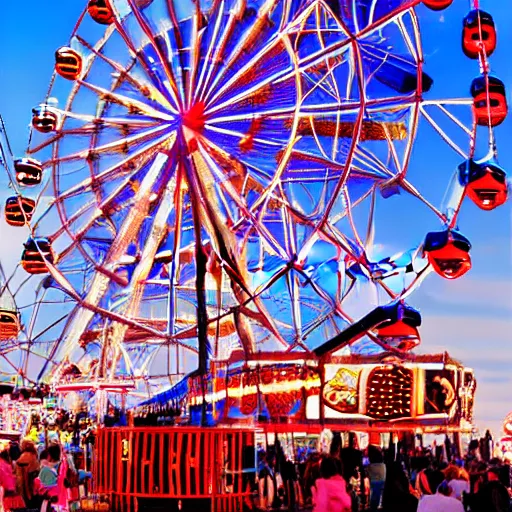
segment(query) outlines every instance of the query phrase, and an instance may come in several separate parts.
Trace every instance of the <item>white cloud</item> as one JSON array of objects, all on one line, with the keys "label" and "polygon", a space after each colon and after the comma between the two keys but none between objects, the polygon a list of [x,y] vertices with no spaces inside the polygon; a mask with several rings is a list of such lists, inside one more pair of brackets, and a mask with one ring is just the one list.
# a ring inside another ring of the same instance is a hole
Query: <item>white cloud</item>
[{"label": "white cloud", "polygon": [[467,277],[454,281],[448,281],[433,275],[430,281],[423,284],[422,295],[439,304],[465,306],[463,305],[474,306],[494,307],[512,311],[512,280],[505,277],[504,279],[483,279]]},{"label": "white cloud", "polygon": [[484,316],[426,315],[421,330],[422,344],[419,350],[423,353],[441,353],[445,351],[465,364],[474,368],[478,382],[475,415],[477,426],[482,429],[489,428],[497,435],[501,435],[501,423],[512,407],[510,390],[512,386],[512,319],[491,319]]}]

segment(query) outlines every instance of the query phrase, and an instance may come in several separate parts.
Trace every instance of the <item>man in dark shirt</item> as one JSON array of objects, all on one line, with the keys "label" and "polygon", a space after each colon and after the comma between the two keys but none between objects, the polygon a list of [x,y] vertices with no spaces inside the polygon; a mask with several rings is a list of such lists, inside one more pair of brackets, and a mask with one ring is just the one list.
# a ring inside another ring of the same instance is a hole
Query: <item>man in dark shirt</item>
[{"label": "man in dark shirt", "polygon": [[500,481],[500,468],[494,467],[490,467],[487,472],[488,481],[481,486],[476,496],[477,508],[475,509],[479,512],[509,512],[510,508],[510,498],[508,490]]}]

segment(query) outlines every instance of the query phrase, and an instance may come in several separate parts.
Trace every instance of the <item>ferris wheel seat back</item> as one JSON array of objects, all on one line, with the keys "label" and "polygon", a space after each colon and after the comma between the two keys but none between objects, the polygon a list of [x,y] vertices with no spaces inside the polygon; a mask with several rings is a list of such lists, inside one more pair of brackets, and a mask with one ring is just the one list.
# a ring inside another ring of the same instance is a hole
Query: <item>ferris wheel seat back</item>
[{"label": "ferris wheel seat back", "polygon": [[480,208],[487,211],[491,210],[505,203],[508,197],[507,173],[496,163],[492,161],[475,162],[471,159],[462,163],[459,167],[459,181],[461,185],[466,187],[466,193],[471,200]]},{"label": "ferris wheel seat back", "polygon": [[52,107],[45,104],[42,104],[32,110],[32,127],[36,130],[42,133],[47,134],[57,130],[60,119],[60,115],[58,111]]},{"label": "ferris wheel seat back", "polygon": [[474,9],[468,13],[463,22],[462,43],[463,52],[468,57],[472,59],[477,59],[482,52],[488,57],[493,53],[497,45],[497,36],[495,24],[492,16],[488,13],[482,10]]},{"label": "ferris wheel seat back", "polygon": [[55,259],[54,253],[50,241],[46,238],[29,238],[25,244],[24,250],[22,254],[21,263],[22,266],[27,273],[34,274],[40,274],[47,273],[48,271],[47,263],[53,264]]},{"label": "ferris wheel seat back", "polygon": [[4,309],[0,309],[0,340],[4,341],[14,339],[18,336],[20,329],[20,325],[19,316],[17,312]]},{"label": "ferris wheel seat back", "polygon": [[42,180],[42,164],[38,160],[31,158],[21,158],[15,160],[14,167],[17,184],[23,186],[34,186],[40,184]]},{"label": "ferris wheel seat back", "polygon": [[82,70],[82,58],[78,52],[69,47],[61,47],[56,51],[55,58],[55,71],[62,77],[69,80],[75,80],[79,77]]},{"label": "ferris wheel seat back", "polygon": [[89,0],[87,10],[92,19],[96,22],[103,25],[110,25],[114,20],[114,14],[109,0]]},{"label": "ferris wheel seat back", "polygon": [[473,80],[470,91],[473,98],[473,112],[477,124],[481,126],[499,126],[505,119],[508,112],[508,108],[504,83],[496,77],[488,75],[489,76],[482,75]]},{"label": "ferris wheel seat back", "polygon": [[15,196],[7,198],[4,210],[4,216],[7,224],[18,227],[23,226],[30,222],[32,218],[35,209],[36,203],[33,199],[21,196]]},{"label": "ferris wheel seat back", "polygon": [[427,234],[423,248],[424,252],[433,268],[439,275],[447,279],[455,279],[460,277],[471,269],[471,259],[469,253],[471,246],[470,242],[461,234],[456,231],[449,229],[441,232],[432,232]]},{"label": "ferris wheel seat back", "polygon": [[[371,67],[375,77],[379,82],[402,94],[408,94],[418,90],[418,73],[417,64],[405,57],[400,55],[395,55],[372,44],[365,43],[361,43],[361,52],[364,59],[365,63]],[[420,87],[422,92],[428,92],[431,88],[433,84],[433,79],[426,73],[422,70]]]}]

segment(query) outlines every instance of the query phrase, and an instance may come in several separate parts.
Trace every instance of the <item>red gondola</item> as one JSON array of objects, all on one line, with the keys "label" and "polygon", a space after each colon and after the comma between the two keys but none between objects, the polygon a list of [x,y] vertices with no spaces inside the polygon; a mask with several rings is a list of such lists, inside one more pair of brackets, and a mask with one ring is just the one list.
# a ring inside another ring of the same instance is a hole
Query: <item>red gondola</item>
[{"label": "red gondola", "polygon": [[494,20],[490,14],[480,10],[476,9],[469,12],[464,19],[463,23],[462,46],[464,54],[468,57],[473,59],[477,59],[483,50],[488,57],[496,50],[497,40],[496,30]]},{"label": "red gondola", "polygon": [[390,319],[382,323],[375,328],[375,332],[380,340],[402,351],[409,351],[416,347],[420,342],[420,337],[418,328],[421,324],[421,314],[415,309],[402,302],[398,302],[383,307],[389,310],[389,315]]},{"label": "red gondola", "polygon": [[34,200],[29,198],[16,196],[7,198],[4,213],[6,223],[12,226],[25,226],[32,218],[36,204]]},{"label": "red gondola", "polygon": [[57,73],[64,78],[70,80],[76,80],[80,75],[82,68],[82,57],[74,49],[67,47],[61,47],[56,51],[55,58],[56,59],[55,68]]},{"label": "red gondola", "polygon": [[22,186],[34,186],[40,184],[42,180],[42,164],[38,160],[31,158],[22,158],[15,160],[14,164],[15,174],[17,183]]},{"label": "red gondola", "polygon": [[448,230],[440,232],[432,232],[427,234],[424,244],[424,252],[427,256],[430,263],[436,272],[441,276],[447,279],[455,279],[460,277],[471,269],[471,259],[469,253],[471,246],[470,242],[460,233],[448,229]]},{"label": "red gondola", "polygon": [[87,8],[88,12],[92,19],[98,23],[103,25],[107,25],[111,24],[114,20],[114,14],[111,6],[109,0],[90,0]]},{"label": "red gondola", "polygon": [[468,196],[478,207],[486,211],[491,210],[505,203],[508,196],[508,190],[505,171],[493,161],[476,162],[472,159],[463,163],[459,167],[459,180],[462,186],[466,186],[466,192]]},{"label": "red gondola", "polygon": [[11,340],[17,338],[20,330],[20,325],[18,313],[16,312],[4,309],[0,309],[0,340],[4,341]]},{"label": "red gondola", "polygon": [[491,126],[496,126],[502,123],[507,116],[508,110],[505,87],[501,80],[493,76],[488,75],[488,88],[487,85],[486,75],[483,75],[473,80],[470,91],[473,98],[474,98],[473,107],[474,116],[478,125],[487,126],[490,122]]},{"label": "red gondola", "polygon": [[448,8],[453,2],[453,0],[423,0],[424,5],[432,10],[437,11],[439,11]]},{"label": "red gondola", "polygon": [[49,240],[45,238],[36,238],[34,239],[30,238],[25,244],[25,248],[22,255],[21,264],[25,271],[31,274],[42,274],[48,272],[47,262],[53,265],[54,261],[54,254]]},{"label": "red gondola", "polygon": [[49,133],[53,131],[56,131],[60,117],[58,112],[53,108],[44,104],[37,107],[32,110],[32,125],[34,129],[42,133]]}]

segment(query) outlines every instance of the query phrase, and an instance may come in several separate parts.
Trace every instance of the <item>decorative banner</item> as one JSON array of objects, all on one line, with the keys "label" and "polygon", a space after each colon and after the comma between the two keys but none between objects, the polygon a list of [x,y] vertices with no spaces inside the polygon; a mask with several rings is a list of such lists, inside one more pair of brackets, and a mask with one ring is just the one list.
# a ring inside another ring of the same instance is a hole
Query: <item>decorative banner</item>
[{"label": "decorative banner", "polygon": [[[333,365],[326,365],[326,381],[323,392],[323,400],[327,406],[341,413],[357,413],[359,405],[359,394],[358,390],[359,382],[360,370],[356,368],[341,367]],[[330,378],[334,371],[337,372]]]},{"label": "decorative banner", "polygon": [[446,369],[441,371],[431,370],[425,371],[425,384],[426,388],[425,397],[425,414],[439,414],[444,413],[452,417],[456,410],[456,400],[457,396],[456,391],[456,376],[455,371]]},{"label": "decorative banner", "polygon": [[366,395],[366,414],[371,417],[380,420],[387,420],[410,417],[411,415],[412,390],[414,377],[413,376],[413,371],[402,366],[384,366],[375,368],[370,374],[368,379]]}]

